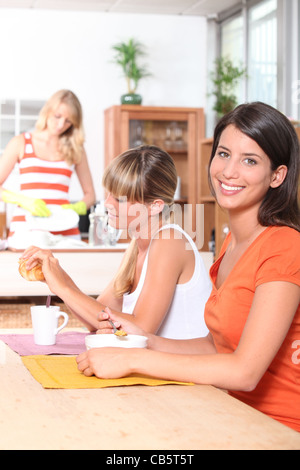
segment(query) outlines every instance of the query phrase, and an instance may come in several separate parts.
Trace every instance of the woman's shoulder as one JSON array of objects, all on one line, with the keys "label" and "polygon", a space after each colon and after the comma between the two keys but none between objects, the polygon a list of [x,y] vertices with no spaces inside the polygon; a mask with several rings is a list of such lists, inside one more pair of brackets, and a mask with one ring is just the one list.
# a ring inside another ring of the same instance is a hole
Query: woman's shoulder
[{"label": "woman's shoulder", "polygon": [[286,226],[274,226],[270,227],[262,234],[260,246],[260,256],[265,257],[279,257],[286,259],[296,259],[300,260],[300,233],[296,230],[290,227]]},{"label": "woman's shoulder", "polygon": [[10,142],[13,145],[17,146],[21,146],[22,145],[23,147],[25,140],[24,133],[17,135],[12,138]]},{"label": "woman's shoulder", "polygon": [[259,252],[254,253],[257,268],[256,285],[269,281],[284,280],[297,283],[298,284],[300,281],[299,265],[300,267],[300,241],[299,232],[292,228],[284,226],[281,227],[277,226],[275,227],[271,227],[263,233],[262,242],[259,247]]},{"label": "woman's shoulder", "polygon": [[265,232],[265,240],[268,240],[268,243],[272,242],[273,243],[294,244],[298,245],[299,247],[300,241],[300,234],[296,229],[286,226],[270,226]]},{"label": "woman's shoulder", "polygon": [[12,155],[16,158],[20,158],[24,150],[24,142],[25,142],[23,133],[15,136],[8,142],[5,152],[8,155]]}]

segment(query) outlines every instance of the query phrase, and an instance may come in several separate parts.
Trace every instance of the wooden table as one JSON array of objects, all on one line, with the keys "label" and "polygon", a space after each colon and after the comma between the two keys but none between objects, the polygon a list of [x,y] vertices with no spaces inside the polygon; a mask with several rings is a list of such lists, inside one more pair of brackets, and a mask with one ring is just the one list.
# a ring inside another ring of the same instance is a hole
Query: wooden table
[{"label": "wooden table", "polygon": [[[0,341],[1,408],[0,421],[0,448],[8,450],[32,449],[57,450],[85,449],[106,450],[128,449],[133,450],[148,449],[152,450],[239,449],[300,449],[300,434],[288,428],[211,386],[191,386],[169,385],[155,387],[137,386],[96,389],[72,390],[54,390],[44,389],[32,376],[23,364],[20,357]],[[13,332],[28,333],[28,330],[0,330],[2,334]]]}]

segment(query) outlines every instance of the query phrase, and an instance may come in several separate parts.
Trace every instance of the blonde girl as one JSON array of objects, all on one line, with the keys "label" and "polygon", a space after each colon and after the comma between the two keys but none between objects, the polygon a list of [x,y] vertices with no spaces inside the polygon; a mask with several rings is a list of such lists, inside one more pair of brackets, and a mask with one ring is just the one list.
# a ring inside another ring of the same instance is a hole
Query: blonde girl
[{"label": "blonde girl", "polygon": [[116,276],[96,300],[90,298],[83,294],[61,268],[53,256],[36,248],[27,249],[23,256],[28,259],[27,264],[29,268],[39,260],[43,262],[43,271],[51,291],[60,297],[91,331],[99,330],[106,333],[112,333],[111,326],[105,321],[99,323],[99,313],[107,306],[124,318],[128,318],[147,331],[171,338],[189,338],[208,333],[203,318],[204,306],[211,290],[211,286],[204,264],[194,243],[181,227],[172,223],[169,217],[177,182],[177,176],[173,160],[167,153],[155,146],[141,146],[124,153],[112,161],[106,170],[102,181],[108,193],[105,204],[107,208],[110,224],[118,229],[128,230],[132,240]]}]

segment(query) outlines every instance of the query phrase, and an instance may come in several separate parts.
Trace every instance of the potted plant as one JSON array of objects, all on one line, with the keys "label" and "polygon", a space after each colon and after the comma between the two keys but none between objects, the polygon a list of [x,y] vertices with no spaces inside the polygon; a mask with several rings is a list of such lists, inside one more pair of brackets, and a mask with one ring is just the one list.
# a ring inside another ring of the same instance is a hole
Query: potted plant
[{"label": "potted plant", "polygon": [[140,79],[150,75],[145,66],[138,64],[138,59],[145,55],[144,46],[139,42],[132,38],[125,42],[118,43],[112,46],[112,48],[116,53],[114,60],[116,64],[120,65],[122,69],[127,82],[128,93],[121,96],[121,104],[141,104],[142,100],[141,95],[135,93]]},{"label": "potted plant", "polygon": [[247,75],[246,68],[235,66],[229,58],[224,57],[220,57],[215,60],[215,70],[210,75],[214,87],[214,91],[210,93],[216,97],[216,101],[213,108],[217,113],[218,117],[220,117],[234,109],[238,103],[236,93],[236,88],[240,80]]}]

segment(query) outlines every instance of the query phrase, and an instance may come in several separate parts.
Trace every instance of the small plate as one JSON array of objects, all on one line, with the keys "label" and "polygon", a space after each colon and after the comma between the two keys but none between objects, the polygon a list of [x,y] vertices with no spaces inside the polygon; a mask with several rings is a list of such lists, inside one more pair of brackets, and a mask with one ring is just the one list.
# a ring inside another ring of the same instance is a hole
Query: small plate
[{"label": "small plate", "polygon": [[58,205],[48,205],[49,210],[51,211],[51,215],[48,217],[40,217],[34,216],[30,214],[26,216],[26,220],[28,224],[28,228],[32,230],[55,231],[62,231],[70,229],[77,226],[79,222],[79,216],[76,212],[71,209],[64,209]]}]

